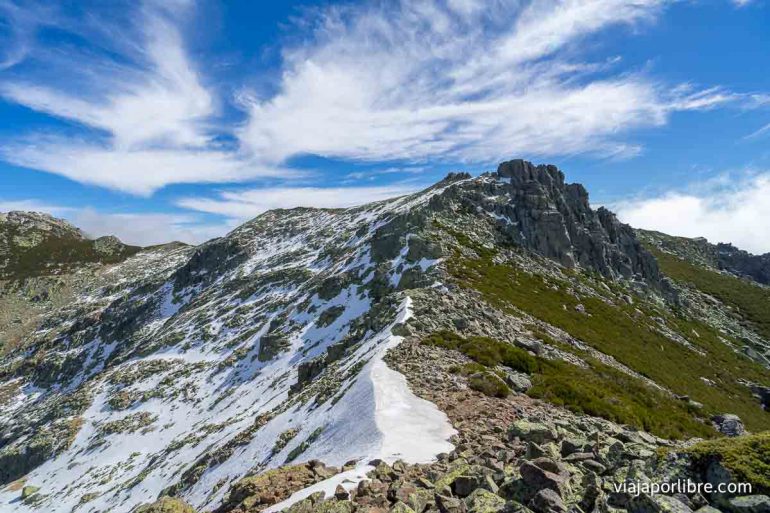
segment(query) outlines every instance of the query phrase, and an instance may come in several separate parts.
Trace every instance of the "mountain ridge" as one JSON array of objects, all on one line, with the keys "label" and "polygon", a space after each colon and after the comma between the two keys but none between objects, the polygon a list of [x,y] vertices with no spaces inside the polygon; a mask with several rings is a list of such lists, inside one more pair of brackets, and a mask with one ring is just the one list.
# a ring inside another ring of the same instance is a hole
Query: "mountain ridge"
[{"label": "mountain ridge", "polygon": [[[195,247],[165,245],[139,251],[118,262],[73,273],[81,280],[67,302],[45,311],[36,327],[19,336],[15,349],[0,359],[0,469],[0,501],[14,511],[126,510],[172,495],[202,510],[259,511],[305,504],[316,486],[333,495],[339,483],[363,505],[370,492],[350,490],[373,470],[384,483],[392,472],[441,482],[429,472],[448,472],[452,462],[435,456],[443,452],[488,469],[487,443],[501,444],[495,487],[517,477],[507,466],[528,464],[521,450],[526,435],[504,436],[511,422],[576,426],[570,436],[587,439],[594,428],[642,445],[652,466],[656,447],[676,447],[669,439],[708,436],[736,428],[732,413],[751,431],[766,429],[770,422],[761,396],[769,385],[767,339],[757,328],[761,319],[742,320],[717,297],[667,275],[653,252],[608,211],[591,209],[583,186],[566,184],[560,170],[515,159],[480,177],[457,173],[419,193],[347,209],[296,209],[266,212],[223,236]],[[581,501],[587,489],[576,481],[588,475],[583,467],[570,469],[577,495],[561,494],[560,501]],[[525,504],[545,500],[534,487],[506,498]],[[25,483],[41,488],[21,503],[14,487]],[[601,465],[612,468],[627,460],[601,457]],[[259,498],[266,482],[281,493]],[[289,486],[285,472],[303,482],[302,488]],[[327,507],[353,507],[351,502],[331,502]],[[639,430],[652,431],[656,436],[639,438]],[[606,441],[599,453],[616,442]]]}]

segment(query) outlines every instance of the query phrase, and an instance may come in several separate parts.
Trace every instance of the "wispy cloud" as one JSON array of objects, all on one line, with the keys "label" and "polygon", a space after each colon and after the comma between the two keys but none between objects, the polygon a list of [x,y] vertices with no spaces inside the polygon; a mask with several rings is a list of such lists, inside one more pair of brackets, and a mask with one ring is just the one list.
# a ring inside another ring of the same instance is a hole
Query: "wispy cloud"
[{"label": "wispy cloud", "polygon": [[285,50],[285,64],[280,92],[272,98],[247,100],[251,119],[239,134],[246,147],[275,163],[301,153],[365,160],[437,158],[489,163],[509,155],[551,156],[588,152],[609,155],[639,151],[622,136],[634,128],[664,125],[673,111],[707,109],[731,99],[718,90],[696,91],[666,87],[645,76],[621,72],[596,74],[597,64],[578,60],[580,42],[608,27],[621,24],[634,25],[651,20],[667,2],[656,0],[533,1],[523,4],[519,1],[475,2],[445,2],[437,1],[356,5],[328,10],[318,19],[310,40]]},{"label": "wispy cloud", "polygon": [[23,211],[44,212],[56,216],[60,216],[72,210],[71,208],[59,206],[42,201],[33,199],[25,199],[21,200],[0,200],[0,212]]},{"label": "wispy cloud", "polygon": [[78,140],[38,135],[35,139],[5,145],[0,151],[3,158],[18,165],[62,175],[82,183],[92,184],[146,196],[168,184],[185,183],[234,182],[256,177],[274,177],[289,178],[299,173],[273,166],[265,166],[255,162],[234,157],[230,152],[215,149],[195,148],[169,148],[123,149],[108,145],[98,145]]},{"label": "wispy cloud", "polygon": [[718,178],[682,191],[671,191],[650,197],[630,199],[610,206],[617,212],[621,220],[635,227],[661,231],[669,234],[690,237],[705,237],[713,242],[730,242],[745,250],[755,253],[770,252],[770,226],[766,221],[770,216],[770,172],[754,172],[722,175]]},{"label": "wispy cloud", "polygon": [[28,0],[25,7],[11,0],[0,0],[0,31],[6,33],[6,37],[0,40],[0,71],[11,68],[23,61],[34,47],[35,35],[39,28],[57,24],[61,21],[55,5],[44,5],[32,0]]},{"label": "wispy cloud", "polygon": [[[46,17],[42,6],[0,0],[0,8],[33,28],[48,23],[95,45],[90,53],[68,46],[58,52],[36,47],[34,71],[14,73],[0,83],[1,97],[45,114],[74,122],[78,136],[35,133],[2,142],[0,157],[21,166],[64,175],[72,180],[144,195],[174,183],[223,183],[267,178],[292,178],[286,162],[307,154],[356,161],[398,161],[402,165],[422,165],[429,160],[486,165],[516,155],[540,158],[587,153],[602,156],[630,156],[642,151],[630,135],[635,129],[665,125],[674,112],[710,109],[742,101],[740,97],[717,88],[702,89],[659,82],[648,73],[624,68],[619,57],[596,63],[585,59],[582,49],[607,28],[621,26],[635,28],[652,22],[672,0],[439,0],[348,3],[326,7],[301,20],[300,41],[284,44],[278,84],[266,98],[237,83],[227,86],[239,94],[228,98],[188,51],[182,34],[196,6],[193,0],[166,2],[145,0],[119,19],[95,12],[78,19]],[[8,62],[21,60],[31,50],[27,48]],[[240,119],[230,107],[240,108]]]},{"label": "wispy cloud", "polygon": [[197,211],[226,216],[233,219],[243,221],[272,209],[301,207],[334,208],[350,207],[391,198],[415,192],[420,187],[413,185],[392,185],[376,187],[291,187],[263,188],[220,192],[216,198],[193,197],[183,198],[177,201],[178,206]]},{"label": "wispy cloud", "polygon": [[219,131],[215,131],[211,120],[217,113],[218,98],[206,86],[187,54],[177,24],[185,7],[182,2],[157,4],[149,2],[141,7],[128,27],[113,27],[116,34],[127,32],[124,36],[113,36],[111,51],[121,52],[121,63],[84,55],[78,66],[55,87],[39,84],[32,80],[9,80],[0,84],[0,94],[6,99],[44,113],[96,129],[87,139],[35,134],[3,144],[2,155],[3,159],[18,165],[64,175],[74,180],[139,194],[148,194],[170,183],[232,181],[265,176],[287,176],[287,172],[277,166],[266,166],[216,142]]}]

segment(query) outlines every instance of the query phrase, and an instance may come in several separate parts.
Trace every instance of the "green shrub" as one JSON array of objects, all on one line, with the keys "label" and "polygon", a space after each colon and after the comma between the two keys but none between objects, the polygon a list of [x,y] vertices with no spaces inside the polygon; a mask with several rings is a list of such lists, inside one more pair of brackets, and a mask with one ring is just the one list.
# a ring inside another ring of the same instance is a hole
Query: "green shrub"
[{"label": "green shrub", "polygon": [[473,374],[469,378],[469,384],[470,388],[492,397],[504,398],[510,395],[511,391],[506,384],[500,377],[493,373],[488,371],[484,371]]},{"label": "green shrub", "polygon": [[453,332],[438,331],[423,339],[422,343],[459,351],[476,361],[462,365],[454,365],[449,370],[455,374],[470,375],[469,387],[490,396],[505,397],[511,393],[505,382],[488,368],[502,364],[507,365],[502,355],[507,354],[511,363],[511,355],[516,354],[515,361],[527,363],[519,365],[519,371],[524,366],[533,376],[533,387],[527,392],[530,396],[542,399],[575,412],[601,417],[623,424],[629,424],[663,437],[680,438],[687,436],[712,436],[716,434],[712,427],[698,420],[694,412],[689,410],[687,404],[650,387],[642,381],[593,359],[586,359],[588,369],[562,361],[553,361],[533,356],[523,350],[503,342],[484,337],[465,338]]},{"label": "green shrub", "polygon": [[686,452],[692,455],[697,463],[705,464],[713,458],[717,458],[723,465],[733,473],[737,481],[750,483],[754,486],[753,493],[759,493],[766,494],[770,493],[770,431],[733,438],[723,438],[704,441],[691,446]]},{"label": "green shrub", "polygon": [[528,391],[528,395],[565,407],[577,413],[583,413],[604,418],[618,423],[631,425],[662,437],[676,439],[692,436],[708,437],[716,435],[714,429],[696,418],[685,403],[650,387],[640,380],[594,360],[589,360],[589,368],[582,368],[563,361],[552,361],[544,362],[539,373],[533,377],[533,387]]},{"label": "green shrub", "polygon": [[522,372],[530,373],[536,371],[538,364],[537,359],[524,350],[513,346],[508,343],[486,337],[473,337],[465,338],[453,332],[444,330],[433,333],[422,341],[423,344],[436,346],[459,351],[483,366],[492,367],[499,365],[503,365]]}]

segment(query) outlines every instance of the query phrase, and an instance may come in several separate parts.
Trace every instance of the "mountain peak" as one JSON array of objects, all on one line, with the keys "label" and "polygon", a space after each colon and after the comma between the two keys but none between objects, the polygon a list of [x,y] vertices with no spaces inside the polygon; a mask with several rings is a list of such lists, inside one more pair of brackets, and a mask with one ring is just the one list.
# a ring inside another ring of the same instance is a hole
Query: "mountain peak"
[{"label": "mountain peak", "polygon": [[140,248],[123,244],[117,237],[109,236],[91,240],[78,228],[66,221],[41,212],[12,211],[0,214],[0,279],[10,279],[17,280],[29,277],[61,274],[92,263],[112,263],[120,261],[137,252]]},{"label": "mountain peak", "polygon": [[7,229],[12,228],[21,234],[33,232],[48,232],[51,236],[64,237],[69,237],[75,239],[84,240],[86,237],[81,230],[65,220],[55,217],[47,213],[30,211],[12,211],[4,213],[0,212],[0,226],[3,226]]}]

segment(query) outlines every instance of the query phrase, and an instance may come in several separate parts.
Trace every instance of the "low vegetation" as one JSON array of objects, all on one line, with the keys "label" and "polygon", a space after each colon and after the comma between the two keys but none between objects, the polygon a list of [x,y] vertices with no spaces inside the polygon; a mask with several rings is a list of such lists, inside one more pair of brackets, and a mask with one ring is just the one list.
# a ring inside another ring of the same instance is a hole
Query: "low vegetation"
[{"label": "low vegetation", "polygon": [[754,493],[770,493],[770,431],[761,433],[733,438],[725,438],[703,441],[692,446],[687,451],[700,465],[717,458],[725,468],[731,471],[738,482],[750,482],[754,488]]},{"label": "low vegetation", "polygon": [[521,372],[532,373],[539,367],[537,359],[525,351],[504,342],[485,337],[473,337],[465,338],[455,333],[448,331],[439,331],[426,338],[423,342],[427,345],[431,345],[459,351],[483,366],[493,367],[497,365],[502,365]]},{"label": "low vegetation", "polygon": [[[701,415],[730,412],[739,415],[750,431],[761,431],[770,428],[770,413],[763,410],[748,388],[738,382],[739,378],[770,386],[770,372],[738,353],[722,340],[728,338],[703,323],[639,301],[632,305],[620,300],[613,302],[592,294],[578,294],[576,284],[592,284],[581,273],[566,273],[562,278],[546,277],[526,271],[509,262],[501,262],[495,258],[497,251],[473,243],[467,235],[449,232],[463,245],[474,251],[479,257],[469,258],[458,251],[448,262],[448,269],[460,286],[477,290],[494,306],[514,314],[523,311],[563,330],[678,395],[685,395],[704,405]],[[690,343],[689,347],[664,335],[660,323],[666,328],[679,334]]]},{"label": "low vegetation", "polygon": [[[135,246],[119,245],[111,252],[99,252],[95,241],[84,239],[51,237],[44,239],[37,244],[19,248],[9,254],[5,267],[0,271],[0,279],[19,280],[31,277],[65,273],[82,264],[96,263],[115,263],[120,262],[137,253],[141,248]],[[13,233],[9,233],[9,239],[13,237]]]},{"label": "low vegetation", "polygon": [[601,417],[623,424],[629,424],[666,438],[681,438],[687,436],[714,436],[714,429],[697,419],[697,412],[690,409],[687,404],[650,387],[643,382],[595,360],[588,359],[589,368],[582,368],[563,361],[554,361],[534,356],[522,349],[501,341],[485,337],[464,337],[449,331],[439,331],[423,339],[422,344],[456,350],[473,359],[474,363],[449,369],[464,374],[472,373],[469,378],[469,386],[490,396],[505,397],[511,392],[506,385],[494,372],[494,368],[501,365],[532,374],[533,387],[527,394],[567,408],[573,411]]},{"label": "low vegetation", "polygon": [[486,370],[471,375],[468,380],[469,385],[471,389],[478,391],[488,396],[503,398],[510,395],[511,391],[501,377],[494,373]]},{"label": "low vegetation", "polygon": [[758,333],[766,339],[770,339],[770,288],[757,285],[747,280],[731,275],[721,273],[695,265],[671,254],[663,252],[653,247],[648,247],[658,260],[661,270],[672,279],[693,286],[699,290],[715,297],[724,303],[739,310],[746,320],[751,323]]}]

